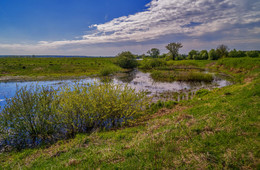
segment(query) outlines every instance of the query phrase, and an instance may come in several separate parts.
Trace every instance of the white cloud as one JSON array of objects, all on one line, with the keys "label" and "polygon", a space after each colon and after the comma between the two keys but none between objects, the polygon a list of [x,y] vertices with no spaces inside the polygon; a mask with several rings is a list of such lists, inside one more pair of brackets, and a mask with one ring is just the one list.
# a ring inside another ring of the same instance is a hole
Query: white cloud
[{"label": "white cloud", "polygon": [[[77,40],[53,41],[54,42],[41,41],[36,44],[0,44],[0,49],[4,48],[26,50],[30,51],[30,49],[36,51],[52,50],[67,47],[76,49],[83,45],[91,45],[107,43],[143,42],[149,44],[149,41],[164,39],[166,44],[169,40],[166,36],[175,37],[186,37],[183,41],[187,41],[187,39],[198,39],[212,35],[218,34],[218,39],[222,38],[224,42],[229,38],[234,38],[235,35],[238,42],[240,37],[244,37],[240,41],[248,41],[260,38],[258,34],[260,25],[260,3],[252,0],[195,0],[153,0],[147,5],[147,10],[132,15],[119,17],[103,24],[95,24],[90,26],[90,28],[95,29],[93,33],[84,35],[81,39]],[[245,27],[250,27],[245,33]],[[199,23],[193,27],[192,23]],[[173,38],[171,41],[175,41]]]}]

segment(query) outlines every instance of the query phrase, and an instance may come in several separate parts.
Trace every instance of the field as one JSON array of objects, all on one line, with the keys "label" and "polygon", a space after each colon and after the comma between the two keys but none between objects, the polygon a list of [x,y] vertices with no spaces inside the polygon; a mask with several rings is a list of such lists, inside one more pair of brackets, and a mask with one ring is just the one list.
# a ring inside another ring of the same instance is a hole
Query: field
[{"label": "field", "polygon": [[[114,58],[0,58],[0,80],[39,80],[67,78],[72,78],[83,77],[101,74],[106,74],[121,70],[123,70],[114,64]],[[103,70],[105,68],[109,71]]]},{"label": "field", "polygon": [[215,89],[211,91],[199,91],[192,100],[180,102],[172,108],[163,108],[153,114],[149,114],[141,118],[135,123],[123,128],[107,131],[98,130],[88,134],[78,134],[75,138],[67,140],[62,140],[52,145],[42,146],[38,148],[9,152],[0,154],[0,168],[13,169],[25,169],[29,168],[36,169],[69,169],[73,168],[106,169],[174,169],[178,168],[183,169],[259,169],[259,142],[260,78],[260,59],[240,58],[242,59],[225,59],[217,61],[213,63],[202,63],[193,61],[195,66],[206,67],[224,72],[234,77],[236,84],[219,89]]}]

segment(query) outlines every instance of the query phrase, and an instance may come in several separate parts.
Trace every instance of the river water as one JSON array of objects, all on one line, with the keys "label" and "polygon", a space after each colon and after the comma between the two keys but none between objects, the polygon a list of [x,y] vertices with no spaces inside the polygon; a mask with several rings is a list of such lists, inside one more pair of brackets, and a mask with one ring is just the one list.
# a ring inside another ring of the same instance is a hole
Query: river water
[{"label": "river water", "polygon": [[[220,77],[214,76],[214,80],[210,83],[200,82],[181,82],[177,81],[171,82],[156,82],[151,78],[149,73],[146,73],[136,70],[128,73],[123,73],[113,77],[109,80],[113,83],[118,84],[123,84],[123,85],[127,84],[138,91],[141,90],[149,91],[149,95],[154,95],[166,92],[194,92],[202,88],[206,89],[219,88],[226,86],[233,84],[232,83]],[[12,98],[15,94],[16,90],[22,87],[27,86],[33,85],[46,86],[50,86],[57,90],[60,86],[68,85],[72,85],[77,82],[84,83],[90,83],[99,82],[103,81],[99,78],[85,78],[87,79],[75,80],[66,80],[44,81],[38,81],[10,82],[0,82],[0,105],[2,108],[5,106],[7,98]]]}]

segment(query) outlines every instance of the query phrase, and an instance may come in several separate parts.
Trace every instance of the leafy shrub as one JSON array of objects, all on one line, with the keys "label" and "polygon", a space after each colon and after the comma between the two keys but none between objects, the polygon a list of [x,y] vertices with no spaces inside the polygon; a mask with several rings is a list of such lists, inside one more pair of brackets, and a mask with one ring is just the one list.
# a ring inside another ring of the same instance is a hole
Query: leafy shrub
[{"label": "leafy shrub", "polygon": [[56,91],[51,88],[34,86],[21,88],[12,99],[8,99],[6,105],[0,113],[0,148],[1,146],[1,142],[6,141],[3,143],[20,148],[37,145],[41,143],[55,140],[59,138],[73,137],[78,133],[90,132],[94,128],[109,128],[121,126],[133,120],[146,112],[146,107],[149,103],[149,99],[144,92],[137,92],[128,86],[116,85],[109,83],[99,84],[95,83],[90,85],[80,85],[79,83],[72,86],[66,86],[57,91]]},{"label": "leafy shrub", "polygon": [[66,128],[70,133],[85,132],[91,130],[98,127],[103,128],[115,127],[120,126],[137,117],[145,111],[145,108],[148,103],[148,99],[143,91],[136,94],[135,90],[127,86],[118,85],[114,85],[110,83],[100,84],[95,84],[87,86],[76,86],[72,89],[68,87],[62,89],[61,92],[59,113],[64,117]]},{"label": "leafy shrub", "polygon": [[208,60],[208,54],[207,50],[202,50],[201,52],[200,50],[199,56],[199,60]]},{"label": "leafy shrub", "polygon": [[208,59],[211,60],[218,60],[221,56],[220,57],[219,53],[216,53],[218,52],[214,49],[211,49],[208,54]]},{"label": "leafy shrub", "polygon": [[35,86],[37,87],[29,86],[31,87],[23,87],[17,91],[14,97],[10,99],[7,99],[7,103],[5,107],[0,114],[0,130],[1,128],[0,138],[9,141],[9,143],[14,143],[18,147],[24,147],[28,145],[26,144],[31,144],[35,145],[37,141],[41,140],[45,140],[48,138],[53,138],[57,133],[60,129],[59,118],[56,111],[56,108],[53,102],[56,98],[57,92],[52,89],[53,88]]},{"label": "leafy shrub", "polygon": [[131,69],[136,67],[138,63],[137,62],[135,57],[131,52],[127,51],[125,52],[123,52],[117,55],[116,58],[116,62],[120,67],[128,69]]},{"label": "leafy shrub", "polygon": [[199,51],[195,50],[191,50],[188,55],[188,59],[196,59],[199,55]]}]

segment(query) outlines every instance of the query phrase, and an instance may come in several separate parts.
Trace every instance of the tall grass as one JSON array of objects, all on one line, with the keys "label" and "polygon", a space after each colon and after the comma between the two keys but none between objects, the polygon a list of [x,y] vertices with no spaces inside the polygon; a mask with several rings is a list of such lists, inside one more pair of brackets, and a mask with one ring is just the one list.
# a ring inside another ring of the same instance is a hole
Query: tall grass
[{"label": "tall grass", "polygon": [[164,81],[168,82],[177,81],[181,81],[202,82],[209,82],[213,81],[213,75],[211,74],[201,72],[183,71],[176,72],[172,71],[154,71],[151,73],[151,77],[156,81]]},{"label": "tall grass", "polygon": [[166,61],[163,59],[145,59],[139,62],[139,68],[147,70],[155,69],[158,70],[173,70],[181,68],[185,68],[189,69],[193,68],[194,69],[204,68],[207,64],[212,63],[212,61],[204,60],[197,61],[193,60],[184,60],[176,61],[174,60]]},{"label": "tall grass", "polygon": [[85,133],[97,128],[106,129],[118,127],[124,125],[145,113],[148,102],[149,101],[144,92],[135,92],[135,90],[127,86],[115,85],[108,83],[101,84],[93,83],[95,84],[84,85],[76,84],[72,87],[68,86],[62,88],[58,91],[56,91],[51,88],[34,86],[21,88],[12,99],[8,99],[5,107],[0,114],[0,142],[4,142],[4,145],[9,145],[14,146],[17,148],[23,148],[29,146],[34,146],[46,142],[53,141],[57,139],[75,136],[78,133]]},{"label": "tall grass", "polygon": [[108,76],[117,72],[120,71],[120,68],[116,66],[109,66],[105,67],[101,69],[99,74],[102,76]]},{"label": "tall grass", "polygon": [[148,70],[151,69],[157,68],[160,67],[164,67],[168,64],[167,63],[165,60],[161,59],[144,59],[144,60],[140,62],[139,67],[139,68]]},{"label": "tall grass", "polygon": [[260,59],[258,58],[253,58],[245,57],[243,58],[225,58],[217,61],[217,64],[221,66],[223,66],[228,69],[232,68],[239,69],[248,69],[253,70],[251,69],[259,68],[260,66]]}]

